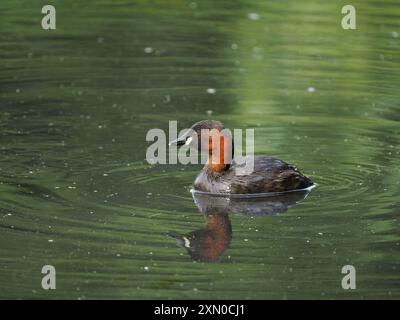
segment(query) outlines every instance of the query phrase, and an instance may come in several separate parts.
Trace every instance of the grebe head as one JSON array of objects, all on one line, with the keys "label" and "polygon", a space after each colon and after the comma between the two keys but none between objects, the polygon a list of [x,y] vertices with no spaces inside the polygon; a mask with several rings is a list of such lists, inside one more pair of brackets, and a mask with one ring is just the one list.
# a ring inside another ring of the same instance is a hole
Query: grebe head
[{"label": "grebe head", "polygon": [[[209,136],[212,134],[216,135],[224,129],[223,125],[220,121],[212,120],[202,120],[192,125],[191,128],[186,131],[180,136],[175,140],[169,143],[171,145],[175,144],[178,146],[189,145],[198,148],[198,151],[208,151],[208,147],[204,150],[201,149],[202,145],[202,140],[204,144],[204,142],[209,140]],[[205,143],[204,146],[208,146]]]},{"label": "grebe head", "polygon": [[170,145],[175,144],[178,146],[184,146],[182,145],[190,146],[196,149],[200,152],[208,153],[209,159],[207,163],[208,167],[215,171],[220,171],[229,167],[233,156],[233,143],[230,131],[224,128],[222,122],[215,120],[203,120],[194,124],[177,139],[171,142]]}]

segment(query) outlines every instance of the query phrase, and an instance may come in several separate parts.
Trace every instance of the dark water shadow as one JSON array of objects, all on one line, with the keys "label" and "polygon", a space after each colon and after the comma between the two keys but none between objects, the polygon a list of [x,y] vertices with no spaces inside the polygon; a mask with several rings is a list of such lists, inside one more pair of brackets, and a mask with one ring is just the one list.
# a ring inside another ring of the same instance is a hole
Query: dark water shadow
[{"label": "dark water shadow", "polygon": [[231,222],[229,218],[229,214],[235,214],[252,217],[257,217],[274,216],[284,212],[306,198],[311,189],[306,189],[293,192],[274,194],[269,196],[253,198],[241,198],[219,197],[205,193],[192,192],[193,199],[200,212],[204,214],[206,226],[186,234],[179,234],[172,231],[169,235],[176,239],[179,246],[184,247],[192,260],[200,262],[218,262],[224,251],[228,248],[232,238],[232,229]]}]

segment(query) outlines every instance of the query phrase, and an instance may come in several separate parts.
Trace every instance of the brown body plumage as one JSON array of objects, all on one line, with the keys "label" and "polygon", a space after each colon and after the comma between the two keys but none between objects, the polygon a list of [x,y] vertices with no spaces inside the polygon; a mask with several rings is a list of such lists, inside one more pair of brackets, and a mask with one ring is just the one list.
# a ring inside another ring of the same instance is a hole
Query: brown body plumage
[{"label": "brown body plumage", "polygon": [[207,165],[201,170],[194,183],[194,189],[201,191],[215,193],[242,194],[264,193],[275,192],[281,192],[306,188],[314,184],[310,179],[303,175],[294,167],[280,160],[264,156],[248,156],[245,161],[254,161],[254,170],[250,174],[241,176],[236,174],[236,167],[239,166],[234,159],[232,164],[224,170],[218,171],[210,169]]}]

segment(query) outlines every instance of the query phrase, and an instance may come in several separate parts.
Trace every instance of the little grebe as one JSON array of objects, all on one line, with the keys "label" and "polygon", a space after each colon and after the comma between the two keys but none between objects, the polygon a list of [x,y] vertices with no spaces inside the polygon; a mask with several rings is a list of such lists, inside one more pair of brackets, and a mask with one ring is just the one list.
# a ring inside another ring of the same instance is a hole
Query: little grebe
[{"label": "little grebe", "polygon": [[[191,145],[197,148],[199,152],[208,152],[208,160],[196,179],[193,186],[195,190],[204,192],[228,194],[251,194],[277,192],[282,192],[307,188],[312,186],[313,182],[308,178],[299,172],[296,167],[288,164],[281,160],[265,156],[248,156],[232,159],[233,151],[233,142],[231,137],[227,135],[223,125],[220,121],[210,120],[204,120],[196,123],[186,132],[181,136],[169,144],[175,144],[179,146],[186,145]],[[236,170],[245,167],[248,161],[251,161],[253,170],[249,173],[244,175],[238,175]]]}]

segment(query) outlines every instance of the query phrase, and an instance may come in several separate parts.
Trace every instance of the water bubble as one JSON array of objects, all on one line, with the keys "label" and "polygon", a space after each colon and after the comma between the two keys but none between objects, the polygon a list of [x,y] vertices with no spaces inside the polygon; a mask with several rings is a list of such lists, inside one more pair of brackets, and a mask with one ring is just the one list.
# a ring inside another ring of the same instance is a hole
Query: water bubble
[{"label": "water bubble", "polygon": [[146,47],[145,49],[144,47],[144,52],[148,54],[152,53],[154,50],[152,47]]},{"label": "water bubble", "polygon": [[307,91],[311,93],[314,93],[316,91],[315,87],[308,87]]},{"label": "water bubble", "polygon": [[259,20],[260,18],[259,14],[255,13],[249,13],[248,15],[248,19],[255,21],[255,20]]},{"label": "water bubble", "polygon": [[211,94],[215,94],[216,93],[216,89],[212,88],[208,88],[207,91],[207,93]]}]

